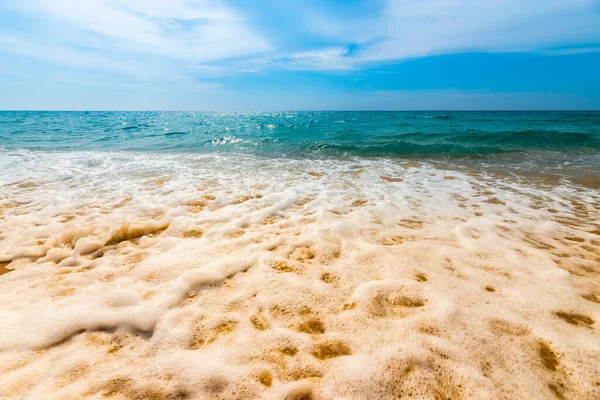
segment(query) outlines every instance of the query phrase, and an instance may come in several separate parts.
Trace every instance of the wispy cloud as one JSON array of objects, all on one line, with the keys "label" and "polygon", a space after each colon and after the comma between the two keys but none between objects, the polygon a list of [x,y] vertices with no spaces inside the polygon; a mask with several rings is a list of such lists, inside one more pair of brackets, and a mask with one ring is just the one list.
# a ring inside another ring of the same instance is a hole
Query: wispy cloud
[{"label": "wispy cloud", "polygon": [[0,68],[24,81],[28,78],[18,70],[22,62],[29,66],[39,64],[40,75],[53,82],[62,76],[80,73],[95,77],[94,84],[117,85],[130,89],[182,92],[211,93],[233,89],[227,85],[238,76],[246,80],[272,75],[310,71],[315,75],[359,78],[409,59],[461,53],[535,52],[548,57],[600,52],[600,0],[351,0],[313,0],[282,2],[271,0],[257,0],[253,3],[228,0],[0,0],[0,57],[5,64]]},{"label": "wispy cloud", "polygon": [[[239,71],[262,70],[270,64],[297,69],[332,70],[347,70],[378,62],[386,62],[442,54],[473,51],[491,52],[537,50],[573,44],[592,43],[600,40],[600,0],[547,0],[543,2],[528,0],[387,0],[380,2],[366,2],[363,6],[372,5],[376,10],[363,15],[351,12],[341,16],[338,10],[312,3],[299,14],[313,36],[311,43],[286,42],[283,47],[274,47],[277,38],[267,36],[245,18],[243,9],[236,9],[219,0],[32,0],[25,2],[18,0],[6,0],[6,7],[44,21],[48,28],[44,37],[13,33],[13,39],[22,43],[16,47],[7,42],[8,34],[4,33],[3,51],[13,51],[85,68],[89,64],[128,72],[143,56],[160,57],[189,65],[203,65],[206,70],[218,62],[221,70]],[[281,35],[291,37],[298,25],[282,26]],[[581,51],[564,49],[553,53],[557,55]],[[39,46],[52,49],[51,54],[47,51],[38,52]],[[348,49],[353,46],[357,49],[350,54]],[[295,5],[292,12],[303,7]],[[223,60],[232,60],[228,66]],[[266,6],[262,12],[268,14]]]},{"label": "wispy cloud", "polygon": [[182,1],[136,0],[119,1],[115,0],[34,0],[27,2],[13,3],[15,8],[42,18],[58,22],[72,28],[101,37],[102,41],[92,41],[92,45],[112,51],[131,52],[138,52],[200,62],[206,62],[262,52],[270,49],[268,41],[260,35],[247,27],[240,15],[220,2],[210,0],[186,2]]},{"label": "wispy cloud", "polygon": [[340,47],[334,47],[302,52],[292,53],[290,57],[287,60],[291,67],[295,67],[303,69],[332,70],[343,70],[350,69],[351,67],[348,62],[348,58],[349,52],[348,48]]},{"label": "wispy cloud", "polygon": [[503,52],[540,50],[550,46],[600,41],[600,2],[593,0],[548,0],[544,1],[520,0],[422,0],[418,1],[402,0],[388,0],[383,15],[373,22],[373,42],[356,53],[355,62],[367,62],[402,59],[462,52]]},{"label": "wispy cloud", "polygon": [[197,76],[209,77],[221,74],[223,69],[210,64],[238,58],[258,55],[271,49],[269,41],[259,33],[249,27],[240,13],[219,1],[207,0],[193,1],[175,0],[171,1],[151,0],[33,0],[26,2],[7,0],[4,6],[12,12],[27,17],[28,23],[21,26],[19,30],[5,30],[0,27],[0,52],[36,59],[73,69],[108,72],[149,84],[160,85],[167,83],[180,90],[213,91],[221,85],[215,83],[198,81]]},{"label": "wispy cloud", "polygon": [[559,49],[555,49],[544,51],[544,54],[552,56],[570,55],[583,54],[593,53],[600,52],[600,47],[574,47],[576,48]]},{"label": "wispy cloud", "polygon": [[143,77],[150,71],[144,68],[143,63],[130,59],[119,59],[109,54],[96,51],[84,51],[71,46],[47,43],[38,43],[9,36],[0,36],[0,48],[9,53],[22,56],[29,57],[77,68],[93,70],[103,70],[117,72],[122,72]]},{"label": "wispy cloud", "polygon": [[[307,25],[320,41],[330,41],[331,46],[321,46],[298,52],[292,52],[287,58],[291,67],[320,70],[343,70],[368,68],[378,64],[430,56],[470,52],[507,52],[540,51],[547,55],[546,49],[558,46],[577,46],[600,43],[600,0],[547,0],[543,2],[532,0],[386,0],[365,2],[373,7],[363,15],[352,14],[341,17],[338,11],[314,6],[301,13]],[[553,55],[570,54],[584,51],[566,48],[552,53]]]}]

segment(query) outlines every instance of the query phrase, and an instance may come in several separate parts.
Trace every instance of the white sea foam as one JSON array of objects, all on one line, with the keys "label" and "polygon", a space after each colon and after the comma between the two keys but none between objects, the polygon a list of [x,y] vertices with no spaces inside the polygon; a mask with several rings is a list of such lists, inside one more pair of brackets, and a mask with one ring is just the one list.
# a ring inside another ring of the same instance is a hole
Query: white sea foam
[{"label": "white sea foam", "polygon": [[526,182],[523,177],[475,170],[465,165],[381,159],[337,159],[297,160],[228,155],[48,152],[0,152],[0,266],[0,392],[4,398],[285,398],[537,398],[541,397],[600,398],[600,337],[596,323],[600,317],[600,195],[596,189],[562,182]]}]

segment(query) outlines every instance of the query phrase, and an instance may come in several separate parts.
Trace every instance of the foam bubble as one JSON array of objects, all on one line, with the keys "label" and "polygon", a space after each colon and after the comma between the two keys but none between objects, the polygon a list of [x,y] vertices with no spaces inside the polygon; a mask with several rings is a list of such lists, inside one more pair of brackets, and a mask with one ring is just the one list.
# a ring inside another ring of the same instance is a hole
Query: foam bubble
[{"label": "foam bubble", "polygon": [[[114,153],[68,153],[4,152],[0,154],[3,196],[0,202],[0,354],[1,392],[12,398],[73,398],[112,396],[126,398],[406,398],[598,397],[598,350],[600,230],[600,197],[597,190],[565,181],[539,184],[526,181],[523,176],[475,169],[469,164],[381,159],[341,159],[298,160],[229,155]],[[40,182],[23,186],[14,182]]]}]

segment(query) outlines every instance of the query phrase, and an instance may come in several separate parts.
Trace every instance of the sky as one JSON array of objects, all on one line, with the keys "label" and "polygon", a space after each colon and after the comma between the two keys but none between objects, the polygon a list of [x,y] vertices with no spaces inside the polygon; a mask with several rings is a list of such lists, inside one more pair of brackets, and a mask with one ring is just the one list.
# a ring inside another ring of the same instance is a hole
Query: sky
[{"label": "sky", "polygon": [[0,0],[0,109],[103,110],[407,110],[435,109],[440,110],[600,109],[600,0],[192,0]]}]

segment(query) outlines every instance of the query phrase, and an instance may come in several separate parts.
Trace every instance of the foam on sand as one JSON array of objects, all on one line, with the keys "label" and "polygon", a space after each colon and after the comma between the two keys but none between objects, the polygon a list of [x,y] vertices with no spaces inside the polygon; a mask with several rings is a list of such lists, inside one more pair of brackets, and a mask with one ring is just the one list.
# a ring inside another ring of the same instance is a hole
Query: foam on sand
[{"label": "foam on sand", "polygon": [[211,155],[165,155],[93,153],[56,153],[50,159],[36,152],[13,152],[0,155],[2,194],[0,204],[0,392],[4,398],[224,399],[285,398],[385,399],[394,397],[432,399],[600,398],[600,280],[600,195],[596,189],[565,182],[530,184],[520,176],[488,174],[456,164],[371,160],[293,160]]}]

